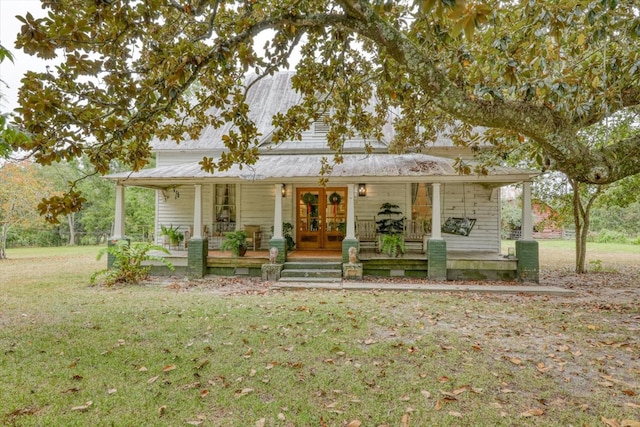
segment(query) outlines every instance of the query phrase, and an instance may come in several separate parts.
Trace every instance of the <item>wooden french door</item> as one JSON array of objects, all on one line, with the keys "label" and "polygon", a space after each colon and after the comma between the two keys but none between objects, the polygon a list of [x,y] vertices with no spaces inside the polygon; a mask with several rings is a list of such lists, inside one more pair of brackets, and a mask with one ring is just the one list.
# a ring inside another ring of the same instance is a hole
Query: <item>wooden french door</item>
[{"label": "wooden french door", "polygon": [[296,231],[297,247],[302,250],[334,250],[342,248],[342,241],[346,233],[347,193],[347,187],[311,187],[307,188],[298,188],[296,193],[297,197],[297,226]]}]

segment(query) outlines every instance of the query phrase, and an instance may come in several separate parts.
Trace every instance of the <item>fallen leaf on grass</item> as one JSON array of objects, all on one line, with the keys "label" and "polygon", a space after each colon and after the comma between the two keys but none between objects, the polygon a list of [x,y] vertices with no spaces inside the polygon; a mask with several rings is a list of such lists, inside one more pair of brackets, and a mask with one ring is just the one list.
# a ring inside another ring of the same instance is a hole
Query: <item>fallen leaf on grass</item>
[{"label": "fallen leaf on grass", "polygon": [[522,360],[521,359],[517,357],[512,357],[514,358],[510,358],[509,361],[514,364],[518,365],[522,364]]},{"label": "fallen leaf on grass", "polygon": [[626,406],[633,408],[640,408],[640,404],[632,403],[633,402],[630,402],[626,403]]},{"label": "fallen leaf on grass", "polygon": [[186,424],[190,425],[193,425],[197,426],[202,424],[204,422],[197,420],[191,420],[186,422]]},{"label": "fallen leaf on grass", "polygon": [[163,405],[158,408],[158,414],[159,416],[163,416],[166,412],[167,406],[165,405]]},{"label": "fallen leaf on grass", "polygon": [[255,390],[252,388],[245,388],[235,393],[235,398],[239,398],[247,395],[253,392]]},{"label": "fallen leaf on grass", "polygon": [[611,427],[620,427],[620,424],[618,423],[616,419],[606,419],[605,417],[601,417],[601,420],[606,426]]},{"label": "fallen leaf on grass", "polygon": [[629,389],[627,390],[622,390],[622,394],[623,393],[628,396],[635,396],[636,394],[633,390]]},{"label": "fallen leaf on grass", "polygon": [[360,427],[362,423],[361,422],[361,421],[356,419],[352,421],[347,424],[347,427]]},{"label": "fallen leaf on grass", "polygon": [[92,405],[92,401],[87,401],[84,405],[76,406],[71,408],[72,411],[86,411]]},{"label": "fallen leaf on grass", "polygon": [[431,397],[431,393],[430,392],[425,390],[421,390],[421,394],[426,398],[427,398],[427,399]]},{"label": "fallen leaf on grass", "polygon": [[163,372],[168,372],[176,369],[176,365],[168,365],[163,368]]},{"label": "fallen leaf on grass", "polygon": [[205,389],[200,392],[200,397],[202,398],[206,397],[209,393],[209,390],[207,389]]},{"label": "fallen leaf on grass", "polygon": [[401,421],[402,423],[402,427],[407,427],[409,426],[409,422],[410,418],[409,414],[405,413],[402,417]]},{"label": "fallen leaf on grass", "polygon": [[107,393],[110,395],[116,393],[117,391],[117,389],[115,388],[110,388],[112,389],[108,389]]},{"label": "fallen leaf on grass", "polygon": [[540,416],[544,414],[544,409],[534,408],[532,409],[531,409],[522,413],[521,416],[524,417]]},{"label": "fallen leaf on grass", "polygon": [[152,377],[147,380],[147,384],[153,384],[159,377],[160,376],[155,376],[153,377]]},{"label": "fallen leaf on grass", "polygon": [[621,423],[621,427],[640,427],[640,421],[630,420],[622,420]]},{"label": "fallen leaf on grass", "polygon": [[262,418],[255,422],[255,427],[264,427],[266,422],[266,419],[264,418]]},{"label": "fallen leaf on grass", "polygon": [[458,417],[458,418],[462,418],[462,414],[459,412],[454,411],[450,411],[447,413],[451,416]]}]

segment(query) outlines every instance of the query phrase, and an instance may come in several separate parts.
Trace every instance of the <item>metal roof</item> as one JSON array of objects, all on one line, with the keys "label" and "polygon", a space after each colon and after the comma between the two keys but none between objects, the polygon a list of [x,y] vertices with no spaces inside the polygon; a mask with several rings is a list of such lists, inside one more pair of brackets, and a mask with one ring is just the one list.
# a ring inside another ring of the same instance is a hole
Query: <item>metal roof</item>
[{"label": "metal roof", "polygon": [[[511,183],[529,179],[540,174],[536,171],[505,167],[493,168],[487,176],[473,175],[460,175],[453,166],[454,160],[421,154],[344,154],[342,163],[334,165],[332,171],[324,176],[330,181],[355,182],[366,179],[370,182],[397,181],[414,182],[418,179],[432,182],[441,181],[441,177],[447,177],[446,181],[471,182],[488,182]],[[175,185],[179,182],[228,181],[243,182],[258,181],[277,182],[286,181],[307,182],[318,181],[324,159],[333,162],[333,157],[324,155],[263,155],[252,165],[235,165],[225,171],[216,171],[212,174],[204,171],[198,163],[188,163],[142,170],[138,172],[128,172],[113,174],[105,177],[125,185],[158,187]]]}]

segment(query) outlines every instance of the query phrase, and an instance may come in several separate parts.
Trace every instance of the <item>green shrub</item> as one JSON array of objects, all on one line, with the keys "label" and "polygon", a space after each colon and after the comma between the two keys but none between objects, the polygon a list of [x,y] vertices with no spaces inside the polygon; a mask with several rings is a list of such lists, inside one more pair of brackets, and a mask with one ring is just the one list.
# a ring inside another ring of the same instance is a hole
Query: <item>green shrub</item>
[{"label": "green shrub", "polygon": [[613,231],[605,229],[594,235],[593,241],[597,243],[628,243],[628,238],[622,233],[618,231]]},{"label": "green shrub", "polygon": [[136,284],[147,278],[151,267],[149,266],[142,266],[142,262],[150,260],[160,261],[168,268],[173,271],[174,269],[173,265],[162,256],[149,254],[149,251],[156,250],[167,254],[171,253],[166,248],[146,242],[137,242],[129,244],[127,240],[121,240],[115,245],[104,248],[98,253],[97,259],[99,260],[106,253],[114,257],[114,260],[112,268],[101,270],[93,274],[90,279],[91,284],[95,284],[99,277],[103,277],[105,286],[111,286],[118,283],[125,284]]}]

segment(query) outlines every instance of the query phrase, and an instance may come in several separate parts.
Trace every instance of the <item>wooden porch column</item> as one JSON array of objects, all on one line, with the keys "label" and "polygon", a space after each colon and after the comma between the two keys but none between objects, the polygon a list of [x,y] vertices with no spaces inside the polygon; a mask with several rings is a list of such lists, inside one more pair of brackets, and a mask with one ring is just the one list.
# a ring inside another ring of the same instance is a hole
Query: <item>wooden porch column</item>
[{"label": "wooden porch column", "polygon": [[[343,263],[349,263],[349,250],[351,247],[355,247],[357,253],[359,253],[360,246],[355,234],[355,200],[356,184],[347,184],[347,198],[346,231],[345,237],[342,242],[342,257]],[[359,267],[356,267],[356,272],[347,274],[347,270],[344,270],[345,277],[361,279],[362,277],[362,265],[358,263]],[[352,264],[349,268],[353,268]]]},{"label": "wooden porch column", "polygon": [[431,237],[427,242],[428,278],[434,280],[447,280],[447,256],[446,241],[442,239],[441,228],[441,213],[440,190],[440,183],[432,183],[432,222]]},{"label": "wooden porch column", "polygon": [[431,239],[442,239],[441,230],[441,213],[440,190],[440,183],[432,183],[432,218]]},{"label": "wooden porch column", "polygon": [[274,232],[272,238],[277,239],[283,239],[282,214],[282,184],[275,184],[275,199],[274,222]]},{"label": "wooden porch column", "polygon": [[207,273],[208,240],[203,238],[202,207],[202,184],[195,184],[194,211],[192,235],[188,242],[187,269],[187,274],[189,278],[203,278]]},{"label": "wooden porch column", "polygon": [[532,213],[531,190],[531,182],[523,182],[522,205],[521,240],[533,240],[533,228]]},{"label": "wooden porch column", "polygon": [[277,264],[283,264],[286,260],[286,242],[283,235],[282,216],[282,192],[283,184],[275,184],[274,188],[275,194],[274,214],[273,235],[269,242],[269,249],[275,248],[279,251],[276,260]]},{"label": "wooden porch column", "polygon": [[531,182],[523,182],[522,203],[522,214],[521,239],[516,241],[515,245],[517,261],[517,276],[520,281],[529,281],[539,283],[539,251],[538,242],[533,239],[533,224],[532,211],[531,188]]},{"label": "wooden porch column", "polygon": [[116,188],[115,215],[113,233],[111,237],[112,240],[121,240],[125,238],[125,210],[124,205],[125,201],[124,197],[124,186],[117,183]]},{"label": "wooden porch column", "polygon": [[[115,210],[113,231],[110,239],[108,242],[108,246],[113,246],[117,245],[119,241],[125,240],[125,211],[124,186],[120,184],[116,184],[115,193],[116,197],[115,204]],[[108,254],[107,257],[107,268],[112,268],[115,262],[115,256]]]},{"label": "wooden porch column", "polygon": [[347,188],[348,188],[347,199],[347,215],[346,234],[345,238],[351,240],[355,239],[355,184],[349,184]]},{"label": "wooden porch column", "polygon": [[192,238],[197,239],[202,239],[202,235],[203,225],[202,220],[203,216],[202,207],[202,186],[203,185],[199,184],[194,185],[195,189],[194,215],[193,224],[194,222],[192,234]]}]

